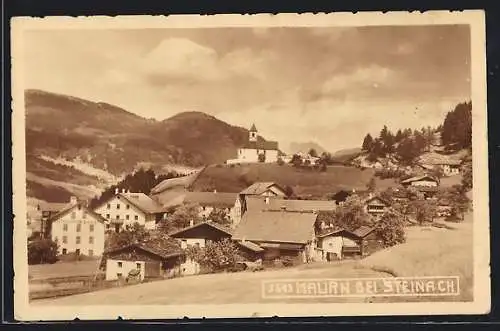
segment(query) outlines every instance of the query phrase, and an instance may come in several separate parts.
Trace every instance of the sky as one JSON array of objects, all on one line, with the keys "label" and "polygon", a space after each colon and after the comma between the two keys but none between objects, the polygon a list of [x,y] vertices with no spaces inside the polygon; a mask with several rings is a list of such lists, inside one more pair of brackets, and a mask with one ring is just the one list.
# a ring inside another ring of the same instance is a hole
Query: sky
[{"label": "sky", "polygon": [[184,28],[125,30],[36,30],[24,32],[24,75],[25,87],[110,103],[147,118],[162,120],[184,111],[201,111],[232,124],[249,128],[254,122],[260,135],[269,140],[277,140],[284,149],[291,142],[315,141],[331,152],[345,148],[359,147],[366,133],[378,134],[384,124],[394,130],[406,127],[418,128],[429,125],[438,125],[456,104],[470,99],[470,31],[467,25],[431,25],[427,26],[406,26],[267,28]]}]

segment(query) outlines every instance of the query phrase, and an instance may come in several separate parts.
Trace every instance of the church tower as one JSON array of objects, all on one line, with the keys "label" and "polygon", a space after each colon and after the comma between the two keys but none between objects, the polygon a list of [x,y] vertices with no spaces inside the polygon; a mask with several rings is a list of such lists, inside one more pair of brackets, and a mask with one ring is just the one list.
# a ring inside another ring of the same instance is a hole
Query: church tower
[{"label": "church tower", "polygon": [[252,125],[249,132],[249,141],[252,142],[256,142],[257,140],[257,130],[254,123]]}]

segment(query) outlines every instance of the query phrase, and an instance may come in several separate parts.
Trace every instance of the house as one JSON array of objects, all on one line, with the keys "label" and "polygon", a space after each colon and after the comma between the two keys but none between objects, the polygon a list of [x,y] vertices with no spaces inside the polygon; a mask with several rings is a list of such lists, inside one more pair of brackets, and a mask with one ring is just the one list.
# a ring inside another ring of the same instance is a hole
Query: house
[{"label": "house", "polygon": [[119,192],[117,188],[114,196],[97,206],[94,211],[106,219],[106,228],[118,232],[126,226],[136,223],[143,225],[149,230],[155,229],[156,225],[164,216],[165,212],[163,206],[148,196],[143,193],[132,193],[123,191]]},{"label": "house", "polygon": [[249,131],[249,135],[248,140],[245,144],[237,149],[237,158],[233,159],[230,159],[226,161],[227,164],[250,163],[255,163],[259,162],[272,163],[277,162],[280,154],[278,146],[278,142],[272,141],[266,141],[259,139],[255,125],[253,124]]},{"label": "house", "polygon": [[74,201],[67,207],[51,217],[49,221],[51,225],[51,238],[59,244],[58,253],[64,255],[70,253],[74,253],[77,255],[98,256],[102,255],[104,249],[105,235],[105,221],[102,217],[86,207],[84,203]]},{"label": "house", "polygon": [[212,211],[217,210],[221,210],[225,212],[228,220],[233,226],[239,223],[241,219],[242,209],[242,202],[239,194],[233,193],[218,192],[214,191],[215,192],[189,192],[184,196],[183,203],[188,204],[195,204],[200,206],[199,215],[204,219],[208,219]]},{"label": "house", "polygon": [[104,254],[106,280],[116,280],[120,278],[137,277],[141,280],[152,278],[164,278],[173,277],[181,274],[181,266],[185,259],[185,255],[175,242],[166,238],[153,238],[141,243],[134,243],[121,247],[109,249]]},{"label": "house", "polygon": [[42,202],[37,205],[37,213],[41,214],[39,230],[42,238],[51,238],[51,224],[48,220],[61,211],[77,203],[77,199],[75,196],[71,196],[69,202],[65,203],[54,203]]},{"label": "house", "polygon": [[195,224],[191,224],[189,227],[170,233],[169,236],[178,240],[179,240],[181,249],[185,249],[190,246],[197,246],[201,248],[205,247],[209,242],[214,242],[222,240],[226,238],[232,238],[232,231],[228,228],[215,222],[208,221]]},{"label": "house", "polygon": [[422,168],[427,169],[435,169],[436,167],[440,168],[445,176],[449,176],[458,175],[460,172],[460,168],[462,164],[462,160],[456,158],[451,156],[434,153],[428,153],[421,156],[419,160],[419,164]]},{"label": "house", "polygon": [[378,196],[369,196],[368,198],[364,200],[365,210],[367,213],[373,216],[377,216],[377,217],[382,215],[387,211],[390,206],[390,203],[386,200]]},{"label": "house", "polygon": [[297,261],[308,262],[313,253],[314,249],[314,227],[318,214],[307,212],[269,211],[261,211],[257,210],[247,212],[243,215],[242,220],[233,233],[232,239],[236,241],[250,241],[265,250],[261,253],[264,261],[271,261],[278,258],[287,257],[294,259]]},{"label": "house", "polygon": [[317,239],[316,243],[317,251],[316,258],[322,261],[331,261],[341,259],[347,256],[366,256],[381,248],[381,242],[376,235],[375,228],[366,226],[362,226],[353,231],[349,231],[342,228],[336,228],[317,235]]},{"label": "house", "polygon": [[256,182],[240,192],[239,195],[246,197],[251,196],[274,197],[288,197],[285,191],[282,187],[277,184],[273,182]]},{"label": "house", "polygon": [[409,187],[409,186],[418,188],[425,187],[437,187],[439,184],[439,180],[436,178],[432,176],[428,175],[423,175],[421,176],[417,176],[406,179],[400,182],[405,188]]}]

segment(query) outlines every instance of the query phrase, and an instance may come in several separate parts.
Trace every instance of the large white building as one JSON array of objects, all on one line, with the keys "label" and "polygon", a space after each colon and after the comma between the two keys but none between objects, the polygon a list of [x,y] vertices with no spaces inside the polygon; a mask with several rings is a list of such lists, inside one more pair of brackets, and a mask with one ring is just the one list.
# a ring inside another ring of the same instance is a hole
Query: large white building
[{"label": "large white building", "polygon": [[102,216],[106,221],[106,228],[118,232],[126,226],[136,223],[145,226],[146,229],[150,230],[155,229],[157,223],[161,220],[164,215],[163,208],[160,204],[143,193],[120,192],[117,189],[114,196],[101,204],[94,209],[96,213]]},{"label": "large white building", "polygon": [[90,210],[76,200],[76,198],[72,198],[70,204],[64,209],[55,215],[50,219],[51,223],[51,239],[59,244],[58,253],[61,254],[76,253],[77,255],[98,256],[102,255],[104,249],[105,235],[105,220],[99,215]]},{"label": "large white building", "polygon": [[258,139],[257,130],[254,124],[253,124],[249,132],[249,138],[247,142],[242,146],[237,149],[237,159],[230,159],[226,161],[227,164],[248,163],[255,163],[260,162],[269,163],[273,163],[278,161],[279,155],[278,142],[272,141],[266,141]]}]

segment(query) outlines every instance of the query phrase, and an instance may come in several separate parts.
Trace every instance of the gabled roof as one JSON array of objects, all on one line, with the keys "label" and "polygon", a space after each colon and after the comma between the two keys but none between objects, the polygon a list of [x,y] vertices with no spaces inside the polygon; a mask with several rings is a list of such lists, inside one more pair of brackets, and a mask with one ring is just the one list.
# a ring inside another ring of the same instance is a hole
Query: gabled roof
[{"label": "gabled roof", "polygon": [[239,148],[248,149],[271,150],[278,150],[278,142],[274,141],[263,141],[260,140],[256,141],[248,141]]},{"label": "gabled roof", "polygon": [[234,206],[238,195],[237,193],[213,192],[188,192],[185,196],[184,203],[193,203],[197,204],[201,206],[206,206],[224,208],[228,208]]},{"label": "gabled roof", "polygon": [[248,240],[256,242],[271,242],[306,244],[310,240],[314,234],[314,225],[318,215],[311,213],[275,211],[247,211],[243,216],[241,221],[235,230],[233,236],[233,240]]},{"label": "gabled roof", "polygon": [[373,227],[366,226],[362,226],[357,229],[351,232],[352,233],[357,236],[357,237],[362,238],[366,236],[376,229]]},{"label": "gabled roof", "polygon": [[334,200],[293,200],[277,198],[270,198],[267,204],[264,198],[260,197],[249,197],[247,200],[247,204],[248,210],[260,210],[277,211],[281,210],[292,211],[311,212],[328,211],[332,211],[337,208],[336,204]]},{"label": "gabled roof", "polygon": [[410,183],[416,181],[420,181],[426,179],[433,181],[438,182],[438,180],[432,176],[428,175],[420,175],[422,176],[417,176],[406,179],[401,181],[402,184]]},{"label": "gabled roof", "polygon": [[78,207],[79,207],[84,210],[87,214],[92,216],[98,221],[102,222],[102,223],[106,222],[106,219],[105,219],[100,215],[96,213],[92,210],[88,208],[82,203],[78,203],[74,204],[67,204],[67,207],[51,217],[50,220],[53,222],[57,221],[57,220],[66,215],[73,210]]},{"label": "gabled roof", "polygon": [[323,233],[316,235],[317,238],[323,238],[332,235],[340,233],[346,231],[345,229],[340,227],[335,227],[337,228],[331,229]]},{"label": "gabled roof", "polygon": [[42,211],[57,212],[61,211],[66,208],[70,206],[71,204],[67,202],[65,203],[54,203],[42,202],[39,204],[41,212]]},{"label": "gabled roof", "polygon": [[145,194],[143,193],[118,193],[118,197],[119,196],[123,198],[131,204],[146,213],[157,213],[162,212],[164,208],[157,202]]},{"label": "gabled roof", "polygon": [[252,132],[257,132],[257,130],[255,124],[253,123],[249,131]]},{"label": "gabled roof", "polygon": [[429,153],[421,156],[419,161],[423,164],[436,165],[459,165],[463,162],[459,159],[455,158],[451,156],[434,153]]},{"label": "gabled roof", "polygon": [[378,196],[375,196],[369,197],[364,200],[364,203],[368,204],[369,203],[374,200],[378,200],[382,202],[384,205],[388,206],[391,204],[388,201],[381,197],[377,195]]},{"label": "gabled roof", "polygon": [[211,227],[215,229],[228,235],[232,235],[232,233],[231,229],[212,221],[208,221],[204,222],[201,222],[192,226],[187,227],[173,232],[168,235],[171,237],[179,236],[188,231],[199,227],[206,226]]},{"label": "gabled roof", "polygon": [[277,184],[273,182],[256,182],[240,192],[240,194],[247,195],[259,195],[263,193],[269,189],[270,187],[274,186],[278,187],[281,191],[285,192],[283,188],[282,188]]}]

